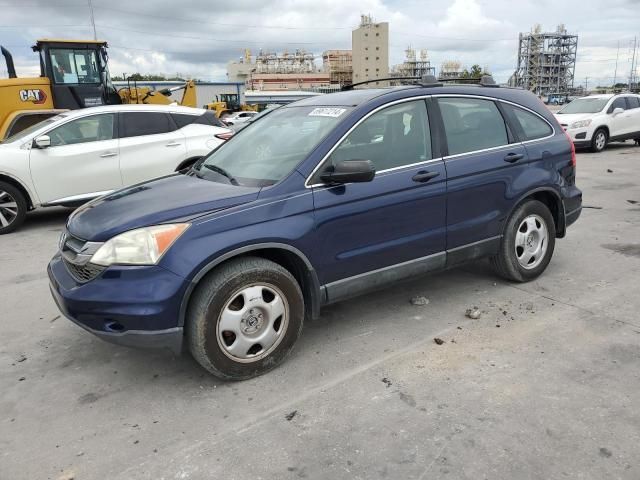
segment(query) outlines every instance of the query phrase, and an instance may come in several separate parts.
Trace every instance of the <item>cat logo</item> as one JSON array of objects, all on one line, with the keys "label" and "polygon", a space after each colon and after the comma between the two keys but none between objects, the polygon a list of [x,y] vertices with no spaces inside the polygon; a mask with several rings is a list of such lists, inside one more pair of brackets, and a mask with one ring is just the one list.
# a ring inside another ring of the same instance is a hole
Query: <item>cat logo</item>
[{"label": "cat logo", "polygon": [[30,102],[34,104],[42,104],[46,101],[47,97],[46,93],[40,89],[24,89],[19,91],[19,95],[22,102]]}]

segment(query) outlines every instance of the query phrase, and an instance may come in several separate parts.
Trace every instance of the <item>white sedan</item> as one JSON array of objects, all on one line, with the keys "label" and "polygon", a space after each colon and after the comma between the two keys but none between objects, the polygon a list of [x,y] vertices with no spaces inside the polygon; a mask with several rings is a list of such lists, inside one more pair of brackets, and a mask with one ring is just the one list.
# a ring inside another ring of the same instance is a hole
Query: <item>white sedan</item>
[{"label": "white sedan", "polygon": [[233,135],[211,111],[177,106],[115,105],[69,111],[43,121],[3,141],[0,145],[0,234],[12,232],[23,222],[27,211],[35,208],[55,205],[75,206],[118,189],[187,168]]},{"label": "white sedan", "polygon": [[223,120],[225,124],[229,125],[233,125],[250,121],[254,117],[259,114],[259,112],[253,111],[242,111],[240,112],[236,112],[224,117]]}]

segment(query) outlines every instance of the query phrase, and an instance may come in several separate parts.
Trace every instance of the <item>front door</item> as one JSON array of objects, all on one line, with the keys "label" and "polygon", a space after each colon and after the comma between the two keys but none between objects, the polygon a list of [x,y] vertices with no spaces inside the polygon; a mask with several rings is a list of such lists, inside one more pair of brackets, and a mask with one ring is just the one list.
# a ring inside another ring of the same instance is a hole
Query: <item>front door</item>
[{"label": "front door", "polygon": [[151,112],[142,111],[138,112],[120,112],[120,162],[123,184],[126,186],[149,180],[153,178],[173,173],[185,158],[187,149],[185,136],[177,127],[168,114],[164,112]]},{"label": "front door", "polygon": [[52,144],[47,148],[30,148],[30,166],[33,182],[41,204],[78,203],[119,188],[122,184],[119,167],[118,139],[115,133],[116,127],[115,114],[105,113],[77,118],[55,128],[46,133],[50,138]]},{"label": "front door", "polygon": [[[428,115],[425,99],[408,101],[384,108],[367,118],[342,141],[312,179],[316,224],[317,245],[314,262],[320,263],[321,281],[326,287],[329,302],[342,299],[393,280],[443,266],[445,259],[446,173],[442,159],[433,157]],[[335,186],[322,185],[318,175],[341,160],[371,160],[377,170],[373,181]]]}]

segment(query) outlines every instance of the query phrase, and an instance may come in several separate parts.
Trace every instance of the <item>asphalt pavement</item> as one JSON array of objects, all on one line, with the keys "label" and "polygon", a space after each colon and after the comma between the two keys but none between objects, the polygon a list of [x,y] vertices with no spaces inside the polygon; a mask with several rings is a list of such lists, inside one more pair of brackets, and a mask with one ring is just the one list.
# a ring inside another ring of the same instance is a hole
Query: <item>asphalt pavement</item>
[{"label": "asphalt pavement", "polygon": [[[295,351],[285,364],[262,377],[239,383],[224,383],[210,376],[187,355],[130,349],[104,343],[61,317],[49,294],[46,268],[69,210],[55,209],[31,212],[23,229],[0,240],[0,480],[68,479],[343,479],[640,479],[640,192],[640,149],[627,141],[598,154],[578,153],[578,185],[583,189],[585,210],[566,238],[558,241],[552,262],[543,276],[529,284],[512,284],[497,278],[485,261],[402,284],[326,308],[319,320],[307,324]],[[482,312],[479,319],[466,318],[465,311],[475,306]],[[412,305],[410,298],[426,296],[427,305]]]}]

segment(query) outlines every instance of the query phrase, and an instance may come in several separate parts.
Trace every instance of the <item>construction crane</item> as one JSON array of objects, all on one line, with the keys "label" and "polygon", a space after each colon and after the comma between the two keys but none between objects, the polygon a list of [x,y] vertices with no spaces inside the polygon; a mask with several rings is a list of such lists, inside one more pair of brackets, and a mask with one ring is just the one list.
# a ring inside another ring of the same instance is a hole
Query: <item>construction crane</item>
[{"label": "construction crane", "polygon": [[[40,39],[31,49],[39,55],[40,63],[40,77],[18,78],[11,53],[0,45],[0,51],[4,57],[9,78],[0,80],[0,140],[16,133],[45,119],[63,111],[103,105],[128,103],[137,104],[167,104],[178,103],[182,105],[196,107],[195,85],[193,81],[186,82],[183,86],[155,91],[147,87],[138,87],[135,83],[119,90],[113,86],[108,69],[107,42],[95,40]],[[170,98],[171,93],[178,89],[184,89],[182,100],[178,102]]]}]

